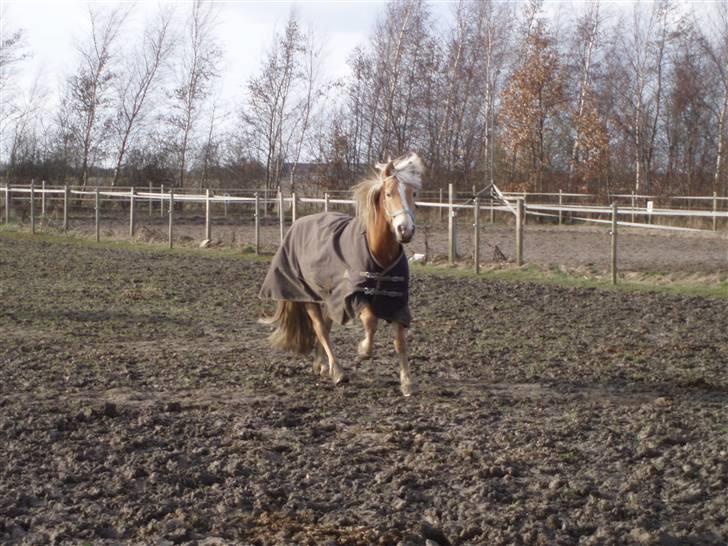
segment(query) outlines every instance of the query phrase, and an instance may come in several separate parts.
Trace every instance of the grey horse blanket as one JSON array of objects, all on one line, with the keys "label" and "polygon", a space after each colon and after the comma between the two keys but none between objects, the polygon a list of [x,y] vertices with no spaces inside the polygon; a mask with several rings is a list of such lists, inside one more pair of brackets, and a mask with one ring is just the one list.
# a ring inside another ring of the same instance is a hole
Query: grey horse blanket
[{"label": "grey horse blanket", "polygon": [[266,299],[321,303],[325,306],[329,316],[339,324],[344,324],[357,316],[365,304],[370,304],[377,317],[389,321],[395,321],[409,327],[411,317],[408,302],[409,271],[406,256],[403,250],[394,264],[385,269],[375,261],[368,248],[365,225],[359,220],[344,214],[330,212],[306,216],[296,221],[289,230],[273,259],[260,291],[260,297]]}]

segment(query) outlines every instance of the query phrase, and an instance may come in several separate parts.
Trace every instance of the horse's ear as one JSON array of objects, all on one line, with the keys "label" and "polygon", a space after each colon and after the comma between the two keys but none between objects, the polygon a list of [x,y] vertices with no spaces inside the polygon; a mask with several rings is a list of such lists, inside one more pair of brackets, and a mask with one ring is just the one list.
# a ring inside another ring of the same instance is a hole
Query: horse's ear
[{"label": "horse's ear", "polygon": [[394,162],[390,159],[385,163],[376,163],[376,167],[380,172],[382,178],[386,178],[390,176],[394,173]]}]

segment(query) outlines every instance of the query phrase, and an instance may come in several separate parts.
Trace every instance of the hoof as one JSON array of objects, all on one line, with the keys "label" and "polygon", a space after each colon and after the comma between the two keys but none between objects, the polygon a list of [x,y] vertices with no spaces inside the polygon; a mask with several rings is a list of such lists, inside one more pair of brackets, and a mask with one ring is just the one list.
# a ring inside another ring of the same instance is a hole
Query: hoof
[{"label": "hoof", "polygon": [[327,376],[329,375],[329,368],[328,364],[319,360],[313,361],[312,370],[314,375]]},{"label": "hoof", "polygon": [[339,368],[332,373],[332,380],[335,386],[336,385],[344,384],[349,382],[349,377],[344,371]]},{"label": "hoof", "polygon": [[368,348],[365,346],[366,340],[362,340],[358,345],[357,353],[358,357],[357,361],[362,361],[367,360],[372,358],[372,350],[371,346]]},{"label": "hoof", "polygon": [[416,383],[412,382],[409,382],[400,384],[400,389],[403,396],[408,397],[419,393],[419,388]]}]

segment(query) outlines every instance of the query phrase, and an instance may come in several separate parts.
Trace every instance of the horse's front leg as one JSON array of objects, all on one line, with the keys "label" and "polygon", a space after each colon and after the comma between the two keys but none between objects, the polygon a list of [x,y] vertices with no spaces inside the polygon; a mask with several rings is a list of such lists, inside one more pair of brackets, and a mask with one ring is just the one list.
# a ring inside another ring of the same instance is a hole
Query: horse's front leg
[{"label": "horse's front leg", "polygon": [[[346,375],[334,357],[329,338],[331,323],[330,319],[324,317],[319,304],[315,303],[306,303],[306,311],[311,321],[319,344],[325,353],[328,359],[328,372],[335,385],[347,381]],[[322,362],[321,364],[322,375],[325,369]]]},{"label": "horse's front leg", "polygon": [[404,396],[409,396],[417,392],[417,386],[411,377],[407,354],[406,329],[401,323],[393,323],[395,337],[394,340],[395,350],[399,358],[400,366],[400,387],[401,391]]},{"label": "horse's front leg", "polygon": [[325,376],[329,375],[329,369],[327,361],[327,356],[321,344],[317,340],[315,347],[314,359],[312,367],[314,374]]},{"label": "horse's front leg", "polygon": [[358,354],[359,360],[364,360],[372,357],[374,337],[377,328],[378,320],[370,306],[366,305],[362,310],[360,314],[360,319],[364,328],[365,338],[359,343],[357,352]]}]

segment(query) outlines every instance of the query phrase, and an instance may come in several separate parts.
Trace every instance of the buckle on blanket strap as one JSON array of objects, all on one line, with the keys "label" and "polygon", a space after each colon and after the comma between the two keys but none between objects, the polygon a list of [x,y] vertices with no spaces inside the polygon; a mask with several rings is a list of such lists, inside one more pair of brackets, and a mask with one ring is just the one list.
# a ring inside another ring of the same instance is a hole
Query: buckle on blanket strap
[{"label": "buckle on blanket strap", "polygon": [[361,288],[356,291],[362,292],[366,295],[378,296],[397,297],[402,297],[404,293],[397,291],[392,291],[384,290],[376,288]]},{"label": "buckle on blanket strap", "polygon": [[400,276],[391,276],[383,275],[379,273],[367,272],[360,272],[360,275],[366,278],[380,281],[391,282],[404,282],[406,277]]}]

